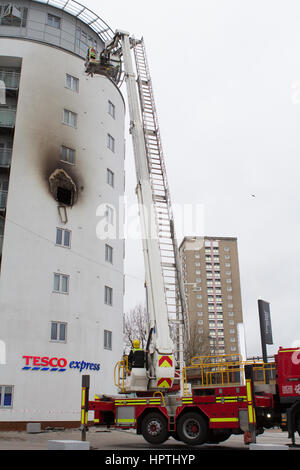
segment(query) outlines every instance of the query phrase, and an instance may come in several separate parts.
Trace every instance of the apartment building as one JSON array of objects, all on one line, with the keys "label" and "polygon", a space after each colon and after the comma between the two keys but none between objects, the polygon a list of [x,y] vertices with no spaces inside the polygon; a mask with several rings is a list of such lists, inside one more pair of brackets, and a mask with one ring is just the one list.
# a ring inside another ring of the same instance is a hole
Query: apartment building
[{"label": "apartment building", "polygon": [[88,48],[92,44],[101,52],[105,43],[114,33],[98,15],[74,0],[33,1],[26,0],[10,3],[0,0],[0,205],[0,354],[0,422],[0,429],[24,428],[26,422],[36,421],[77,426],[80,415],[81,375],[87,373],[91,375],[91,393],[115,393],[113,367],[122,355],[124,274],[124,241],[115,236],[101,238],[98,233],[99,224],[110,226],[117,219],[119,202],[124,193],[124,137],[125,103],[117,83],[104,76],[90,77],[85,74],[84,63]]},{"label": "apartment building", "polygon": [[243,321],[237,240],[238,239],[229,237],[185,237],[180,246],[180,253],[183,272],[183,276],[190,322],[191,337],[200,339],[197,343],[200,355],[235,354],[240,352],[239,337],[239,326]]}]

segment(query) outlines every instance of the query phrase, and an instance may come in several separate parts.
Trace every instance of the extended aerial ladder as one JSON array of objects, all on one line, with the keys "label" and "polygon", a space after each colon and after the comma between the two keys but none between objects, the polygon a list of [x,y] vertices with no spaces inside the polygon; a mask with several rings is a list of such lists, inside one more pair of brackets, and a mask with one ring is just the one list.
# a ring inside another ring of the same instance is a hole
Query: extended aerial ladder
[{"label": "extended aerial ladder", "polygon": [[[123,392],[155,390],[169,390],[175,381],[176,367],[182,372],[184,364],[183,350],[184,346],[184,339],[188,334],[188,319],[177,244],[163,152],[149,69],[143,40],[130,39],[128,32],[117,31],[115,37],[105,45],[104,51],[99,55],[88,56],[86,64],[86,73],[105,75],[117,82],[121,79],[121,56],[124,69],[123,73],[126,82],[130,120],[130,132],[132,137],[137,179],[136,191],[139,205],[149,317],[149,339],[148,337],[146,369],[135,368],[131,370],[130,374],[126,374],[126,361],[121,362],[123,369],[123,380],[121,388]],[[133,68],[132,51],[134,55],[137,77]]]}]

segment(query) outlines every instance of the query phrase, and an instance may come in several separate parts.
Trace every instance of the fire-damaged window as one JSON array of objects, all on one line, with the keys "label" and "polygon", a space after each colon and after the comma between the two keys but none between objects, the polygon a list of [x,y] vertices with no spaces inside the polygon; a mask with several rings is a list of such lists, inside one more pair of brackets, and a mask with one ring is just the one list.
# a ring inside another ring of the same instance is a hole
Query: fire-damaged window
[{"label": "fire-damaged window", "polygon": [[10,4],[0,5],[0,25],[5,26],[26,27],[28,8]]},{"label": "fire-damaged window", "polygon": [[61,149],[61,160],[68,163],[73,164],[75,164],[75,150],[65,146],[62,146]]},{"label": "fire-damaged window", "polygon": [[76,202],[77,196],[77,191],[76,186],[72,179],[65,171],[61,169],[56,169],[51,175],[49,179],[50,189],[51,192],[54,197],[60,204],[68,206],[72,206]]}]

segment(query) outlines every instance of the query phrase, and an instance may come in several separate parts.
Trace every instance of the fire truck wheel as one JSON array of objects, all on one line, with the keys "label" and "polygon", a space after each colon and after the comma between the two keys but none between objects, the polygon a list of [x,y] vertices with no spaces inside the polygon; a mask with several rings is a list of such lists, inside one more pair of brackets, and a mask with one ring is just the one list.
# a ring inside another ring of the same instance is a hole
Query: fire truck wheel
[{"label": "fire truck wheel", "polygon": [[207,442],[208,443],[218,443],[223,442],[228,439],[231,435],[231,432],[229,431],[222,431],[224,432],[216,431],[211,431],[208,433]]},{"label": "fire truck wheel", "polygon": [[154,412],[147,415],[143,419],[141,426],[141,431],[143,436],[146,441],[152,444],[160,444],[164,442],[168,439],[168,429],[167,422],[163,415],[156,412]]},{"label": "fire truck wheel", "polygon": [[199,413],[193,412],[188,412],[181,416],[178,421],[177,427],[177,431],[180,438],[183,442],[189,445],[199,445],[204,443],[207,439],[208,432],[208,428],[207,424],[205,420]]}]

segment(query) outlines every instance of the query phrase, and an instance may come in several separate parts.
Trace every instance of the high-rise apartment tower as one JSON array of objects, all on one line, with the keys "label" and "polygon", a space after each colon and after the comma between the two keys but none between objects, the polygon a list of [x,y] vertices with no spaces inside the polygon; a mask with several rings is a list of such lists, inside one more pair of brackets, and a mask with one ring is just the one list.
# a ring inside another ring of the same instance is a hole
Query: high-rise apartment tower
[{"label": "high-rise apartment tower", "polygon": [[192,341],[195,341],[195,335],[199,339],[196,343],[202,349],[198,352],[202,355],[233,354],[240,352],[239,341],[239,325],[243,322],[240,281],[237,242],[237,238],[215,237],[185,237],[180,246],[180,251],[186,296],[187,300]]}]

